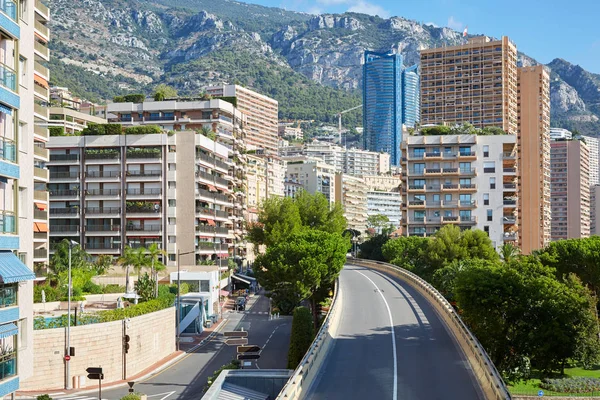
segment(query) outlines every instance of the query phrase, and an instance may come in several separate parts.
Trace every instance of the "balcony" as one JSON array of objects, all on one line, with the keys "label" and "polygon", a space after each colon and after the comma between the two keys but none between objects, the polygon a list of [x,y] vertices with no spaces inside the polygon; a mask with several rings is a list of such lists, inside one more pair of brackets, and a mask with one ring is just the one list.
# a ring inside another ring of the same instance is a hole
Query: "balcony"
[{"label": "balcony", "polygon": [[97,234],[106,233],[112,235],[114,235],[119,233],[121,229],[120,225],[109,225],[99,224],[97,225],[87,225],[85,228],[85,232],[92,232]]},{"label": "balcony", "polygon": [[503,224],[508,225],[512,225],[516,224],[517,220],[516,217],[512,216],[503,216]]},{"label": "balcony", "polygon": [[17,229],[16,222],[16,218],[15,214],[11,211],[0,211],[0,234],[16,234]]},{"label": "balcony", "polygon": [[48,120],[49,116],[49,109],[40,104],[36,103],[34,103],[34,113],[39,115],[39,117],[45,120]]},{"label": "balcony", "polygon": [[34,41],[34,49],[44,60],[49,61],[49,50],[46,44],[37,41]]},{"label": "balcony", "polygon": [[440,152],[426,152],[425,154],[425,158],[429,160],[438,159],[442,159],[442,153]]},{"label": "balcony", "polygon": [[120,171],[87,171],[89,172],[85,172],[85,177],[89,180],[119,180],[121,173]]},{"label": "balcony", "polygon": [[426,190],[426,186],[424,185],[409,185],[409,191],[424,191]]},{"label": "balcony", "polygon": [[78,162],[79,160],[79,154],[50,154],[50,162],[55,163],[71,163]]},{"label": "balcony", "polygon": [[12,91],[12,92],[16,92],[16,74],[14,70],[8,66],[0,63],[0,85]]},{"label": "balcony", "polygon": [[34,219],[39,220],[44,220],[44,221],[48,220],[48,212],[43,210],[34,209]]},{"label": "balcony", "polygon": [[79,218],[79,207],[57,208],[50,207],[50,216],[53,217],[57,217],[64,218],[66,217]]},{"label": "balcony", "polygon": [[459,201],[459,207],[464,208],[475,208],[476,206],[476,201],[474,200],[461,200],[463,201]]},{"label": "balcony", "polygon": [[17,158],[16,151],[16,145],[14,141],[6,138],[0,138],[0,160],[10,161],[8,162],[16,163]]},{"label": "balcony", "polygon": [[34,145],[34,156],[35,156],[42,159],[47,160],[49,159],[49,150],[45,148],[40,146]]},{"label": "balcony", "polygon": [[424,159],[425,155],[425,153],[417,153],[411,152],[413,153],[408,153],[408,159],[415,160],[420,160]]},{"label": "balcony", "polygon": [[458,153],[458,158],[461,159],[472,159],[476,158],[476,153],[474,152],[466,152],[462,151]]},{"label": "balcony", "polygon": [[36,84],[34,84],[34,90],[35,94],[36,94],[42,98],[42,99],[47,100],[49,96],[49,92],[48,88],[46,88],[40,85]]},{"label": "balcony", "polygon": [[201,153],[196,153],[196,157],[197,159],[206,163],[212,166],[223,169],[223,170],[228,171],[229,167],[229,165],[215,157]]},{"label": "balcony", "polygon": [[214,210],[209,208],[203,207],[199,207],[195,209],[198,214],[199,214],[220,218],[227,219],[229,218],[229,214],[227,212],[219,210]]},{"label": "balcony", "polygon": [[35,30],[37,30],[39,34],[44,37],[44,38],[49,39],[49,31],[48,27],[43,24],[37,20],[35,20],[34,25]]},{"label": "balcony", "polygon": [[459,216],[443,216],[442,219],[442,223],[456,223],[460,222],[459,220]]},{"label": "balcony", "polygon": [[141,198],[155,197],[159,197],[163,191],[159,188],[145,188],[143,189],[126,189],[126,195],[128,199]]},{"label": "balcony", "polygon": [[458,173],[458,168],[443,168],[443,173],[449,175],[457,175]]},{"label": "balcony", "polygon": [[50,190],[49,193],[53,200],[57,200],[60,198],[71,199],[75,199],[79,197],[80,190],[76,189],[60,189],[58,190]]},{"label": "balcony", "polygon": [[174,115],[169,116],[161,115],[159,116],[149,116],[144,119],[147,121],[175,121],[176,119]]},{"label": "balcony", "polygon": [[517,190],[517,185],[513,183],[507,183],[503,184],[503,189],[504,191],[513,192]]},{"label": "balcony", "polygon": [[516,175],[516,168],[503,168],[503,173],[506,175]]},{"label": "balcony", "polygon": [[142,204],[135,204],[139,202],[134,202],[134,204],[129,204],[126,207],[126,212],[129,216],[129,214],[133,214],[137,215],[144,214],[157,218],[160,217],[161,207],[157,204],[150,203]]},{"label": "balcony", "polygon": [[460,184],[460,190],[467,191],[476,191],[477,189],[477,185],[475,184]]},{"label": "balcony", "polygon": [[49,192],[44,190],[35,190],[34,193],[34,200],[48,202]]},{"label": "balcony", "polygon": [[516,160],[516,153],[512,152],[505,152],[502,154],[502,158],[505,160]]},{"label": "balcony", "polygon": [[455,191],[459,189],[459,185],[457,184],[442,184],[442,190],[445,191]]},{"label": "balcony", "polygon": [[34,71],[40,75],[45,78],[48,78],[49,76],[49,69],[40,63],[36,61],[35,63],[34,61]]},{"label": "balcony", "polygon": [[51,224],[50,227],[50,235],[58,235],[56,236],[65,235],[78,235],[80,231],[80,226],[78,225],[55,225]]},{"label": "balcony", "polygon": [[229,204],[231,203],[231,201],[227,195],[225,195],[203,189],[196,189],[196,194],[211,201],[218,201]]},{"label": "balcony", "polygon": [[460,175],[463,176],[474,176],[476,175],[476,171],[474,168],[468,169],[470,168],[461,168],[460,171]]},{"label": "balcony", "polygon": [[468,217],[464,216],[460,216],[460,224],[467,225],[475,225],[477,222],[477,218],[473,216]]},{"label": "balcony", "polygon": [[17,22],[17,8],[15,3],[11,0],[5,0],[1,2],[0,3],[0,10],[10,17],[13,21]]},{"label": "balcony", "polygon": [[85,153],[85,157],[86,161],[91,160],[102,160],[103,162],[107,161],[114,162],[120,162],[120,152],[115,150],[97,149],[99,150],[87,150]]},{"label": "balcony", "polygon": [[86,250],[96,253],[102,252],[111,253],[119,252],[120,250],[120,244],[114,243],[85,243],[85,250]]},{"label": "balcony", "polygon": [[86,198],[87,197],[120,197],[121,195],[121,190],[119,189],[89,189],[85,191]]},{"label": "balcony", "polygon": [[442,172],[441,168],[426,168],[425,171],[425,175],[440,175]]},{"label": "balcony", "polygon": [[161,224],[146,224],[142,226],[131,225],[127,225],[126,230],[127,235],[133,234],[138,235],[142,235],[142,234],[146,235],[151,233],[155,234],[159,234],[162,232],[162,228]]},{"label": "balcony", "polygon": [[49,170],[44,168],[34,167],[34,177],[41,181],[48,182],[49,180]]},{"label": "balcony", "polygon": [[217,249],[215,248],[218,247],[219,243],[207,242],[201,241],[197,243],[197,249],[203,251],[208,251],[213,252]]},{"label": "balcony", "polygon": [[207,172],[205,172],[200,171],[196,172],[196,177],[197,177],[204,180],[204,181],[212,183],[219,184],[226,187],[228,186],[228,181],[218,176],[206,173]]},{"label": "balcony", "polygon": [[516,232],[505,232],[503,235],[503,240],[506,242],[516,241],[517,237],[517,236]]},{"label": "balcony", "polygon": [[121,207],[86,207],[85,210],[86,217],[88,216],[92,217],[94,216],[99,217],[120,216],[121,212]]},{"label": "balcony", "polygon": [[229,229],[225,227],[220,227],[205,225],[197,225],[196,227],[196,231],[198,232],[210,234],[215,234],[226,235],[229,233]]},{"label": "balcony", "polygon": [[503,201],[503,205],[506,207],[516,207],[517,201],[516,199],[504,199]]},{"label": "balcony", "polygon": [[48,7],[41,2],[41,0],[35,0],[35,7],[38,12],[47,19],[49,18],[49,11]]},{"label": "balcony", "polygon": [[34,259],[46,259],[48,256],[48,249],[46,248],[40,248],[38,249],[34,249]]},{"label": "balcony", "polygon": [[160,149],[127,149],[126,155],[127,159],[137,160],[134,162],[140,162],[140,160],[160,160],[162,155]]},{"label": "balcony", "polygon": [[[162,175],[162,171],[158,170],[143,171],[139,171],[127,171],[126,173],[127,181],[134,181],[141,180],[139,181],[150,180],[159,180]],[[146,179],[151,178],[153,179]]]},{"label": "balcony", "polygon": [[425,174],[425,170],[424,169],[420,169],[414,170],[410,170],[408,175],[411,175],[420,176]]},{"label": "balcony", "polygon": [[50,172],[50,179],[54,182],[68,182],[79,181],[79,172]]},{"label": "balcony", "polygon": [[408,207],[411,208],[425,208],[426,202],[423,200],[413,200],[408,202]]},{"label": "balcony", "polygon": [[34,128],[34,134],[39,136],[46,140],[50,139],[49,138],[49,133],[48,128],[37,125],[35,125]]}]

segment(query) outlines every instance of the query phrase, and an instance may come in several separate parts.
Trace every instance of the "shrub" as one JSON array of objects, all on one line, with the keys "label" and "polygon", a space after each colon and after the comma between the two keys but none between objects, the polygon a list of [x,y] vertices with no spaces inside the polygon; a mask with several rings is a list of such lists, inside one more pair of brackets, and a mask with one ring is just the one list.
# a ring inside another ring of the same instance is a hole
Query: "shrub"
[{"label": "shrub", "polygon": [[155,134],[162,133],[162,129],[158,126],[154,125],[147,125],[143,126],[137,126],[129,127],[124,130],[125,135],[136,135],[151,134]]},{"label": "shrub", "polygon": [[51,398],[48,394],[42,394],[44,395],[40,395],[36,397],[36,400],[52,400],[52,396]]},{"label": "shrub", "polygon": [[[182,283],[184,282],[180,283],[180,294],[183,295],[188,293],[189,291],[189,285],[186,283]],[[170,285],[169,288],[171,294],[176,295],[177,293],[177,283]]]},{"label": "shrub", "polygon": [[141,394],[139,393],[130,393],[122,397],[121,398],[120,400],[140,400],[141,398]]},{"label": "shrub", "polygon": [[113,98],[113,102],[118,103],[127,102],[140,103],[144,101],[146,97],[144,94],[127,94],[129,95],[120,96],[116,96]]},{"label": "shrub", "polygon": [[56,136],[65,136],[65,132],[64,127],[49,127],[48,129],[51,137]]},{"label": "shrub", "polygon": [[83,131],[82,129],[81,135],[87,136],[90,135],[119,135],[123,134],[123,129],[121,124],[104,124],[88,123],[87,127]]},{"label": "shrub", "polygon": [[125,293],[126,289],[125,286],[123,286],[116,284],[107,284],[109,285],[105,285],[102,289],[102,292],[106,294],[111,293]]},{"label": "shrub", "polygon": [[541,388],[552,391],[566,393],[586,393],[594,391],[600,391],[600,379],[596,378],[582,377],[576,377],[572,378],[568,378],[556,379],[544,378],[540,384]]},{"label": "shrub", "polygon": [[45,297],[46,302],[58,301],[62,296],[61,289],[53,287],[48,284],[42,285],[34,285],[34,303],[42,303],[42,291],[44,291]]},{"label": "shrub", "polygon": [[103,293],[103,289],[100,285],[96,284],[90,280],[91,281],[87,281],[83,286],[82,289],[84,293],[95,294],[101,294]]},{"label": "shrub", "polygon": [[[169,285],[160,284],[158,288],[158,295],[159,297],[163,297],[171,294],[170,287]],[[174,292],[173,294],[175,294]],[[176,290],[175,291],[176,293]]]},{"label": "shrub", "polygon": [[310,310],[305,307],[299,307],[294,310],[290,343],[288,354],[288,369],[295,369],[302,359],[312,343],[314,336],[314,330],[312,316]]}]

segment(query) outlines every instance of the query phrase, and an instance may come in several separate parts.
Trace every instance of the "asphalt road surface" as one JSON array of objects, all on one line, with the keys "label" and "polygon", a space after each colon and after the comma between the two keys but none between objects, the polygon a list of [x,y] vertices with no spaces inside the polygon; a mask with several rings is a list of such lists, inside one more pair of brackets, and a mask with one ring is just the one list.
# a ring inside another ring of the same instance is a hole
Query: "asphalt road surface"
[{"label": "asphalt road surface", "polygon": [[[209,377],[222,366],[228,363],[236,357],[236,347],[224,345],[223,331],[239,330],[243,327],[248,333],[249,344],[261,346],[262,350],[260,359],[249,368],[271,369],[272,368],[283,369],[287,368],[287,356],[291,326],[291,317],[283,317],[269,321],[269,299],[259,295],[256,301],[246,312],[232,312],[227,315],[227,324],[214,339],[204,345],[194,353],[190,353],[183,359],[165,370],[143,382],[135,383],[135,390],[149,395],[150,400],[197,399],[201,398]],[[127,387],[103,391],[102,397],[109,400],[118,399],[127,394]]]},{"label": "asphalt road surface", "polygon": [[318,380],[314,382],[304,398],[313,400],[356,399],[429,400],[445,399],[474,400],[484,398],[464,356],[434,310],[424,298],[407,284],[399,280],[362,267],[346,266],[340,276],[341,294],[343,301],[340,324],[334,335],[334,342],[319,374]]}]

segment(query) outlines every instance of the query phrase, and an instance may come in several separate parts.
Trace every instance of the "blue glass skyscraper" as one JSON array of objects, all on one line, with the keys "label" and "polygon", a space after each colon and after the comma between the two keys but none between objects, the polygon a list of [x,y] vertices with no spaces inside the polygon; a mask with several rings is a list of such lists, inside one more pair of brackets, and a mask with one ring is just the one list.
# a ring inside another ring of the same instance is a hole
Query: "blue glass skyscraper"
[{"label": "blue glass skyscraper", "polygon": [[419,119],[419,109],[420,99],[419,78],[416,66],[404,69],[402,56],[398,54],[380,53],[366,51],[364,55],[363,76],[363,146],[366,150],[389,153],[391,165],[396,166],[400,165],[400,145],[402,138],[402,124],[412,128]]}]

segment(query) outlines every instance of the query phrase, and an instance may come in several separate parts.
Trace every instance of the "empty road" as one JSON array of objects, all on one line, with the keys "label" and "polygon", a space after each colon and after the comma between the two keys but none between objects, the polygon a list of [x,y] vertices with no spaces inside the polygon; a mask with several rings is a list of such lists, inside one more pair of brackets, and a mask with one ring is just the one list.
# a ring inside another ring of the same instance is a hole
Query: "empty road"
[{"label": "empty road", "polygon": [[337,331],[333,333],[334,341],[316,381],[305,395],[306,399],[357,399],[428,400],[445,399],[476,400],[485,398],[477,384],[464,355],[430,304],[410,286],[395,278],[359,266],[346,266],[340,276],[342,303],[341,317]]}]

